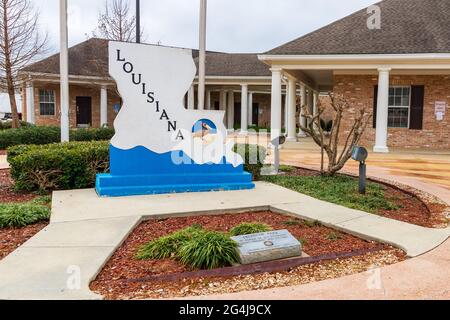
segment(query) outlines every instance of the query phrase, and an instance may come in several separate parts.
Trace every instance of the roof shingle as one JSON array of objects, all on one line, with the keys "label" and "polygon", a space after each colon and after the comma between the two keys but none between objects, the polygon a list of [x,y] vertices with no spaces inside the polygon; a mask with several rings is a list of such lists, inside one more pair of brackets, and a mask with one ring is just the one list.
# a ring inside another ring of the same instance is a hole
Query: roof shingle
[{"label": "roof shingle", "polygon": [[[108,45],[109,41],[104,39],[93,38],[74,46],[69,49],[69,75],[84,76],[109,77],[108,66]],[[207,52],[206,64],[206,75],[211,76],[270,76],[270,72],[268,66],[259,61],[256,54],[234,54],[214,52]],[[56,54],[26,67],[21,71],[28,72],[54,74],[59,74],[59,54]],[[192,50],[196,64],[198,65],[198,50]]]},{"label": "roof shingle", "polygon": [[450,53],[450,0],[385,0],[377,4],[381,10],[381,29],[370,30],[367,26],[368,14],[366,9],[362,10],[311,33],[271,50],[265,54],[276,55],[349,54],[401,54],[424,53]]}]

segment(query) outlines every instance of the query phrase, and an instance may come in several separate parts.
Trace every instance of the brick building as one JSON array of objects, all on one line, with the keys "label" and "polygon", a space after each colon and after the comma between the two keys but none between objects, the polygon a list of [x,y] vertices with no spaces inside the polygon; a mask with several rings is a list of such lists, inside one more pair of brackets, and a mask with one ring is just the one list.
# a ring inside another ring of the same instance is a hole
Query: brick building
[{"label": "brick building", "polygon": [[[289,141],[297,141],[299,135],[297,131],[299,123],[305,124],[306,118],[299,116],[298,100],[309,107],[310,112],[317,112],[317,100],[326,101],[325,93],[332,91],[345,96],[353,105],[345,114],[344,128],[350,128],[354,114],[359,107],[373,111],[373,126],[366,131],[362,143],[373,148],[377,152],[388,152],[390,147],[444,149],[450,149],[450,19],[450,0],[385,0],[375,6],[362,10],[311,33],[263,54],[233,54],[217,52],[207,52],[206,65],[206,109],[226,110],[225,122],[230,130],[241,126],[243,120],[248,122],[241,131],[245,135],[247,126],[271,127],[273,137],[279,135],[282,128],[286,128]],[[72,128],[89,126],[96,127],[106,124],[111,126],[120,107],[120,98],[115,91],[115,84],[108,74],[108,40],[91,39],[69,49],[70,99],[70,122]],[[59,124],[59,54],[22,69],[28,80],[23,86],[24,118],[39,125]],[[184,100],[185,108],[196,109],[196,80]],[[248,108],[241,108],[241,99],[246,99]],[[193,58],[198,62],[198,52],[193,49]],[[326,117],[331,118],[332,114],[328,112]]]},{"label": "brick building", "polygon": [[[444,149],[450,149],[450,19],[450,0],[385,0],[372,7],[360,11],[311,33],[272,50],[259,56],[272,70],[272,122],[277,130],[281,125],[281,77],[289,77],[288,96],[295,97],[298,87],[303,87],[306,83],[312,90],[321,92],[330,91],[343,95],[353,106],[346,112],[344,127],[349,129],[355,112],[361,107],[373,112],[373,126],[366,131],[362,142],[377,152],[388,152],[390,147]],[[289,98],[288,119],[289,140],[296,140],[295,125],[297,121],[294,115],[296,107],[294,100]]]},{"label": "brick building", "polygon": [[[248,110],[248,124],[267,128],[270,124],[270,90],[271,76],[269,68],[259,60],[256,54],[232,54],[216,52],[207,52],[206,85],[206,109],[227,110],[226,123],[229,129],[241,126],[241,103],[244,92],[250,106]],[[71,128],[99,127],[105,124],[111,126],[120,108],[121,101],[116,89],[115,81],[108,74],[108,40],[93,38],[77,45],[69,49],[70,101],[69,115]],[[22,92],[24,104],[24,118],[30,122],[39,125],[60,125],[60,117],[59,53],[29,66],[20,71],[28,78],[23,84]],[[195,109],[197,104],[196,96],[198,84],[196,80],[187,94],[184,102],[186,108]],[[193,49],[193,58],[198,64],[198,51]]]}]

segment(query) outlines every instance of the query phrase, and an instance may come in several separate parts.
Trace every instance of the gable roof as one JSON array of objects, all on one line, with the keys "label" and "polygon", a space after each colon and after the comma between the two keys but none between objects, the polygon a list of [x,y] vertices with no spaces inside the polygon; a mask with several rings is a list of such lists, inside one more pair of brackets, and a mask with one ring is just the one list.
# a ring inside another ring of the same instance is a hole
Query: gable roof
[{"label": "gable roof", "polygon": [[[108,48],[109,40],[93,38],[74,46],[69,49],[69,74],[73,76],[87,76],[109,78],[108,65]],[[256,54],[233,54],[208,51],[206,59],[206,76],[270,76],[270,72],[267,66],[263,62],[259,61]],[[45,59],[30,65],[22,69],[23,72],[54,74],[59,74],[59,53]],[[192,49],[193,57],[198,67],[198,60],[199,50]]]},{"label": "gable roof", "polygon": [[450,0],[385,0],[377,4],[381,10],[381,29],[371,31],[367,26],[367,20],[369,16],[366,8],[320,29],[267,52],[268,55],[312,55],[335,54],[402,54],[425,53],[450,53]]}]

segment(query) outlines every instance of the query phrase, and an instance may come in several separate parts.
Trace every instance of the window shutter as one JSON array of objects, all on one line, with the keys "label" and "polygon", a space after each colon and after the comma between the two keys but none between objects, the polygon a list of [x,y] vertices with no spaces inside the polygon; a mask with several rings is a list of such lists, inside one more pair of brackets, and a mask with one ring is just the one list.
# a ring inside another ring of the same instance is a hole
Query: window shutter
[{"label": "window shutter", "polygon": [[410,118],[410,129],[415,130],[423,130],[423,123],[424,101],[424,86],[411,86],[411,95]]},{"label": "window shutter", "polygon": [[378,85],[374,86],[374,97],[373,114],[373,128],[376,129],[377,114],[377,110],[378,92]]}]

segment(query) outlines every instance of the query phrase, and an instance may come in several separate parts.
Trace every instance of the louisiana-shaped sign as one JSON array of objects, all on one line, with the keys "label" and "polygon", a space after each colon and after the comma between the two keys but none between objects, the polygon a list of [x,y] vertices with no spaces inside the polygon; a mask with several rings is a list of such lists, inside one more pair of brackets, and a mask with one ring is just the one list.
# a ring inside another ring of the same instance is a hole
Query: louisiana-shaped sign
[{"label": "louisiana-shaped sign", "polygon": [[110,41],[109,46],[109,71],[117,84],[117,88],[122,99],[122,105],[114,123],[116,133],[111,141],[110,150],[110,173],[97,175],[96,189],[99,196],[120,196],[186,192],[249,189],[254,188],[251,175],[243,170],[243,157],[233,152],[234,142],[227,140],[227,131],[224,125],[225,111],[205,110],[187,110],[184,106],[183,100],[196,75],[196,69],[191,50],[158,46]]}]

